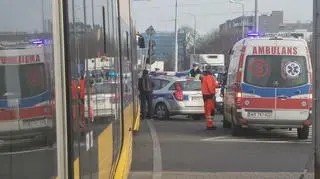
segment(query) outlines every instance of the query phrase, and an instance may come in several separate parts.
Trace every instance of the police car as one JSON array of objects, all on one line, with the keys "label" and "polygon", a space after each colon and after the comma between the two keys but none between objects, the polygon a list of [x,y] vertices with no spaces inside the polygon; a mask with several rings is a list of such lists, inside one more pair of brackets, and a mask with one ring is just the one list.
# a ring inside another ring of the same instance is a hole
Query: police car
[{"label": "police car", "polygon": [[[153,88],[153,107],[156,118],[161,120],[165,120],[169,119],[171,115],[192,115],[193,119],[197,120],[201,119],[204,113],[204,106],[201,89],[201,81],[192,79],[184,78],[179,78],[175,76],[152,76]],[[176,87],[177,83],[181,85],[181,90],[177,89]]]},{"label": "police car", "polygon": [[224,115],[223,126],[227,128],[232,127],[234,135],[240,135],[245,127],[261,127],[266,129],[281,128],[297,128],[297,134],[300,139],[304,139],[308,138],[309,132],[309,126],[311,126],[312,90],[312,73],[311,60],[308,47],[306,41],[300,38],[272,36],[270,37],[251,37],[243,39],[236,43],[230,53],[230,63],[228,71],[227,83],[225,87],[224,104]]}]

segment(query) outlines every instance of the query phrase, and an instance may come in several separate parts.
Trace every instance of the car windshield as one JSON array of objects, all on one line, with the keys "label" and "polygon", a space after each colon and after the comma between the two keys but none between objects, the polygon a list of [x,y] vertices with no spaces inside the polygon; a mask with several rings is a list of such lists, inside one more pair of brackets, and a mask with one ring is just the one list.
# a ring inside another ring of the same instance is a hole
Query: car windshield
[{"label": "car windshield", "polygon": [[301,56],[247,56],[245,69],[244,82],[255,86],[264,87],[274,87],[276,86],[280,88],[285,88],[299,86],[308,83],[308,73],[306,61],[305,57]]}]

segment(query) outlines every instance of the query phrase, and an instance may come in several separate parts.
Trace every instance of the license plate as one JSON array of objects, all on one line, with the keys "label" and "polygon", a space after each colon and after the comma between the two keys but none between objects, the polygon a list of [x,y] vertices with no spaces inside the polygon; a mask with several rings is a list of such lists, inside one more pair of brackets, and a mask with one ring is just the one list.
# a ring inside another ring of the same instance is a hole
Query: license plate
[{"label": "license plate", "polygon": [[196,96],[198,97],[192,97],[192,101],[193,100],[197,101],[202,99],[202,97],[200,96]]},{"label": "license plate", "polygon": [[272,118],[272,113],[270,112],[248,112],[248,118],[259,119],[268,119]]},{"label": "license plate", "polygon": [[43,127],[47,126],[47,121],[46,119],[42,119],[40,120],[24,120],[23,123],[23,128],[36,128]]}]

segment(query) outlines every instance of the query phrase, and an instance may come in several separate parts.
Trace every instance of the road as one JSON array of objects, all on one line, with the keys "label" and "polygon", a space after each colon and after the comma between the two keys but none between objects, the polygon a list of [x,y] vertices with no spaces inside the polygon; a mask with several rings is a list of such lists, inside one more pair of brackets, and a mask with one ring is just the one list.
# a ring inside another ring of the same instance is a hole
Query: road
[{"label": "road", "polygon": [[210,178],[237,178],[241,179],[254,178],[266,178],[275,179],[298,178],[304,171],[304,169],[309,169],[304,179],[311,178],[313,169],[312,146],[312,142],[311,138],[304,140],[298,140],[296,136],[296,130],[273,130],[269,131],[263,130],[250,130],[244,137],[232,137],[230,129],[223,129],[221,122],[222,116],[217,116],[217,121],[218,129],[214,131],[205,131],[205,121],[194,121],[185,117],[172,119],[168,121],[161,121],[153,120],[143,121],[141,125],[141,131],[137,133],[134,139],[134,146],[133,161],[130,175],[130,179],[164,178],[162,179],[199,178],[203,179]]}]

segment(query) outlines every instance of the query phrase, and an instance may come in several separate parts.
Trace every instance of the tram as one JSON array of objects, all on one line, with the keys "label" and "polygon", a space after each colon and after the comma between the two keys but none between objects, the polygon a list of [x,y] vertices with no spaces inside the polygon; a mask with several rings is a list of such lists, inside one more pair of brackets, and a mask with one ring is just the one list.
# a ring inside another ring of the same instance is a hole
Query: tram
[{"label": "tram", "polygon": [[[138,66],[137,53],[137,48],[145,48],[144,40],[141,36],[136,34],[135,27],[131,11],[131,0],[104,0],[100,1],[80,0],[44,0],[31,3],[23,0],[4,0],[5,2],[0,12],[2,16],[15,16],[16,18],[10,21],[0,20],[1,24],[5,24],[0,30],[0,104],[0,165],[7,166],[0,170],[0,178],[14,179],[19,178],[40,178],[79,179],[83,178],[106,179],[111,178],[124,179],[128,177],[131,165],[133,144],[133,133],[138,132],[140,123],[140,111],[137,80],[143,64]],[[26,8],[34,9],[41,8],[33,13],[23,13]],[[88,65],[91,59],[95,59],[94,64],[108,64],[107,68],[100,65]],[[2,14],[7,9],[16,9],[8,14]],[[18,43],[24,44],[24,49],[13,44]],[[13,129],[20,130],[19,134],[12,131]],[[102,76],[97,74],[101,72]]]},{"label": "tram", "polygon": [[[55,21],[57,23],[53,32],[53,39],[64,37],[59,48],[64,47],[60,52],[64,56],[66,77],[66,97],[70,93],[79,98],[70,98],[66,104],[67,111],[67,151],[68,171],[68,178],[82,178],[86,176],[95,176],[100,179],[111,178],[127,178],[130,170],[132,155],[133,132],[138,131],[139,127],[140,113],[137,84],[138,74],[141,70],[137,66],[137,46],[144,40],[137,37],[131,13],[131,0],[108,0],[103,4],[95,5],[90,8],[86,9],[87,4],[83,4],[83,18],[84,32],[77,32],[78,24],[74,22],[74,15],[77,8],[73,1],[61,1],[61,6],[56,10],[60,10],[59,15],[65,18]],[[108,69],[113,70],[121,78],[115,78],[114,85],[109,85],[113,96],[109,98],[101,96],[97,103],[106,104],[106,101],[112,100],[113,104],[114,114],[102,119],[99,115],[99,120],[93,120],[84,116],[83,110],[90,111],[92,103],[90,96],[94,94],[93,81],[86,78],[90,73],[88,66],[87,59],[104,60],[113,59],[112,63],[108,63]],[[85,80],[85,85],[78,85],[79,94],[85,93],[86,98],[80,95],[74,95],[78,91],[68,89],[69,81],[79,84]],[[94,11],[90,17],[88,11]],[[85,144],[82,148],[79,143]],[[73,116],[71,121],[68,116]],[[90,23],[87,19],[93,19]],[[63,126],[57,124],[57,128]],[[62,173],[57,172],[61,175],[67,175]],[[92,26],[88,26],[91,22]]]}]

